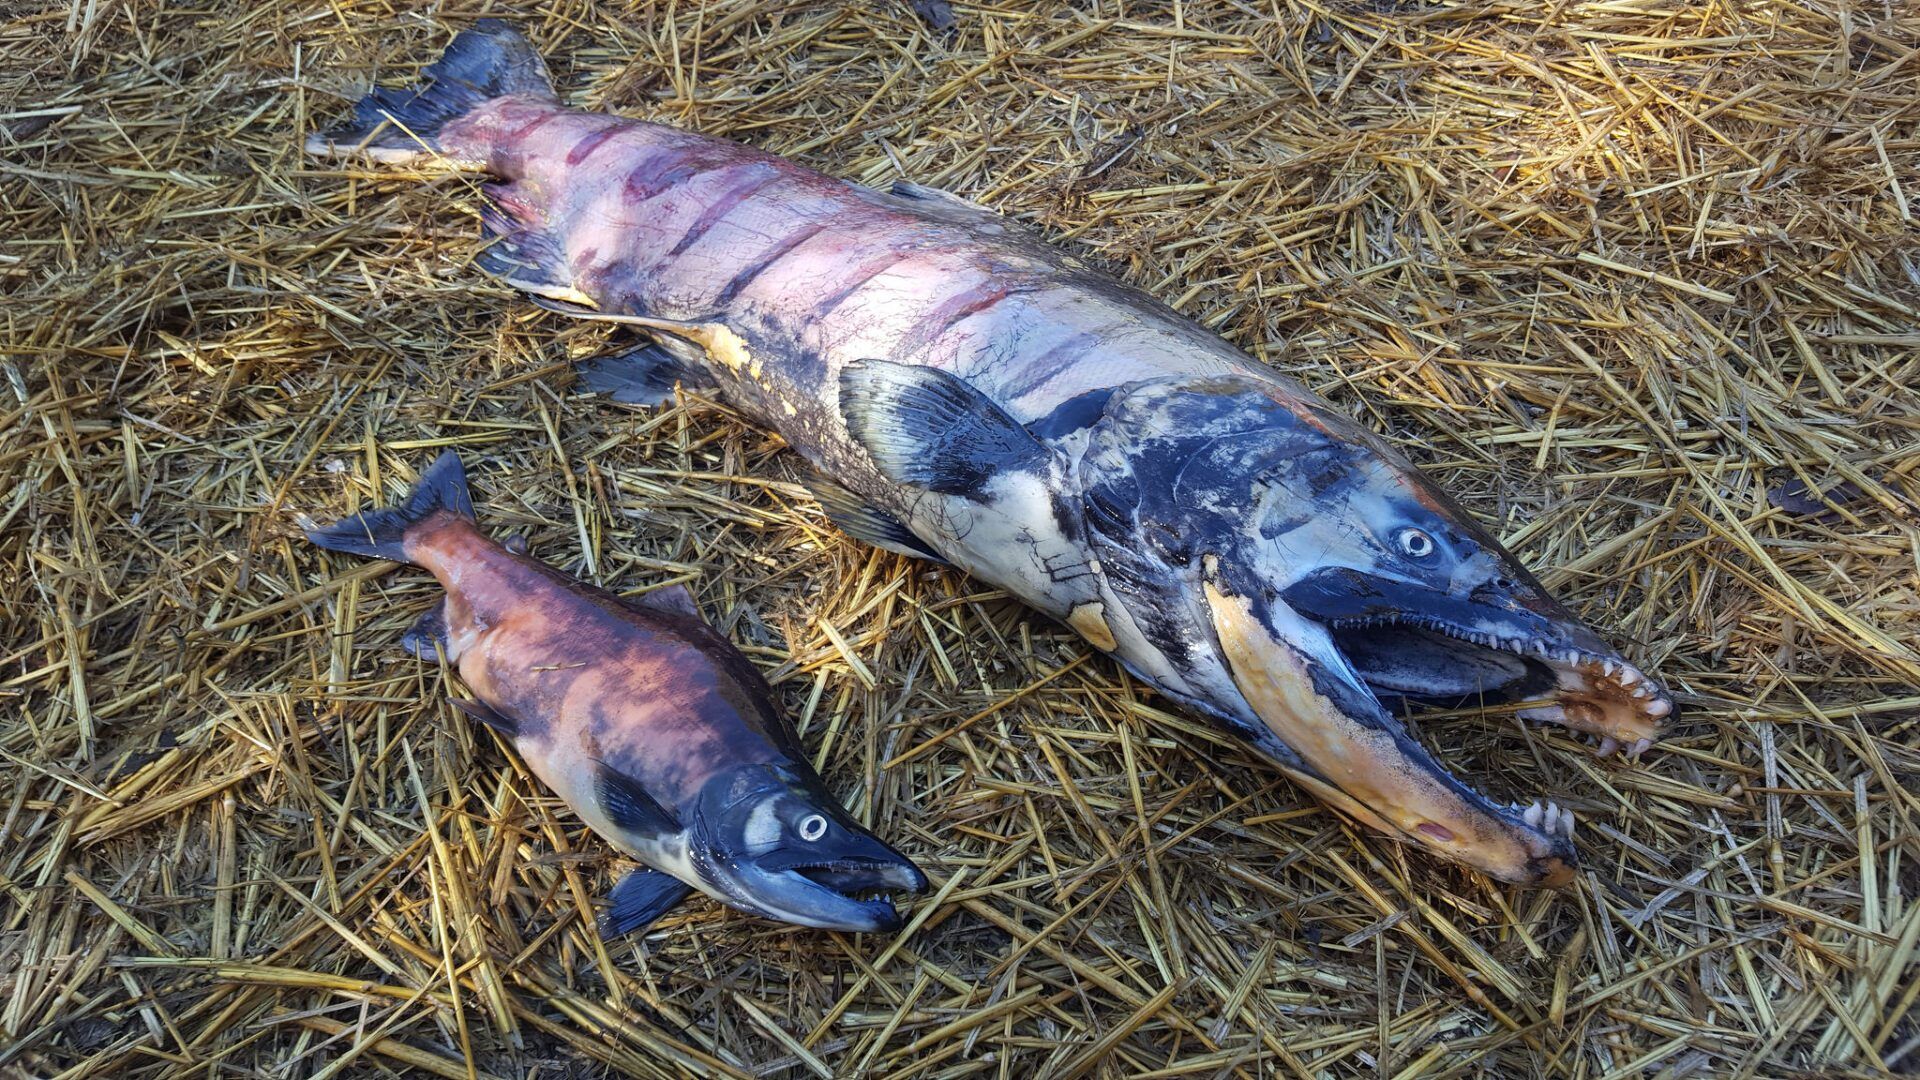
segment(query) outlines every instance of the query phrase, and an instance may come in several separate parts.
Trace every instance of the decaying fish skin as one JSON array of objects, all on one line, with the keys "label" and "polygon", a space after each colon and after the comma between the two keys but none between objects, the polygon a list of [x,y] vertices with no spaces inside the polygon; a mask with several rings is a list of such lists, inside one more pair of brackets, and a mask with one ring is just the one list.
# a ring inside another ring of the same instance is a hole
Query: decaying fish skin
[{"label": "decaying fish skin", "polygon": [[1563,883],[1573,877],[1572,816],[1554,805],[1498,806],[1451,777],[1382,704],[1382,698],[1533,701],[1527,713],[1639,752],[1672,707],[1664,691],[1565,611],[1499,544],[1382,440],[1200,326],[963,199],[906,183],[878,193],[732,142],[561,106],[531,45],[502,23],[486,21],[459,35],[417,89],[375,91],[345,128],[312,138],[311,152],[439,161],[490,173],[486,267],[554,309],[640,328],[654,343],[588,365],[586,385],[635,403],[666,400],[676,381],[717,395],[782,435],[819,470],[821,503],[848,533],[890,550],[952,563],[1062,620],[1170,697],[1220,722],[1351,816],[1514,882]]},{"label": "decaying fish skin", "polygon": [[324,548],[413,563],[434,572],[448,594],[401,639],[414,655],[452,662],[476,697],[461,708],[508,737],[532,771],[602,837],[649,867],[630,872],[614,888],[599,928],[608,940],[643,928],[697,889],[736,908],[802,926],[854,932],[894,930],[901,920],[890,900],[857,894],[895,890],[924,891],[928,880],[914,864],[855,822],[826,790],[757,669],[701,617],[690,595],[678,585],[631,602],[563,575],[515,547],[494,543],[475,526],[461,463],[449,450],[424,473],[412,498],[400,508],[369,512],[308,532],[309,540]]}]

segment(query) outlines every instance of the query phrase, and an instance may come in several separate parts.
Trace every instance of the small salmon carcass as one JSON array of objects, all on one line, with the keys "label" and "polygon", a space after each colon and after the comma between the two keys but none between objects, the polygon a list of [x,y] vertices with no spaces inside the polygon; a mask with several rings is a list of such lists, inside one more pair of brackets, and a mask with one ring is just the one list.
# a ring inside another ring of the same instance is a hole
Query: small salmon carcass
[{"label": "small salmon carcass", "polygon": [[449,451],[424,473],[413,495],[402,507],[365,513],[307,533],[322,548],[412,563],[430,570],[446,588],[446,596],[404,635],[401,643],[418,657],[445,656],[475,695],[456,705],[508,738],[533,773],[600,836],[647,866],[627,874],[614,888],[600,928],[608,938],[642,929],[697,889],[741,910],[804,926],[855,932],[895,930],[901,919],[889,898],[864,894],[925,890],[927,878],[915,865],[851,818],[825,788],[758,669],[701,617],[690,594],[676,585],[630,601],[572,578],[481,533],[474,521],[461,462]]}]

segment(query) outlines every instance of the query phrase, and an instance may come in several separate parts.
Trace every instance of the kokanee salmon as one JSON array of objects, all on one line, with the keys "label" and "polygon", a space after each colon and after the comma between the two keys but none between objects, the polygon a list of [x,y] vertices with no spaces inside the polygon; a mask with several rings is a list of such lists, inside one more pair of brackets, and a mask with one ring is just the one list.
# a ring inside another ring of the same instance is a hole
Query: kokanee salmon
[{"label": "kokanee salmon", "polygon": [[702,618],[690,594],[676,585],[631,601],[563,575],[515,546],[495,543],[476,527],[462,464],[450,450],[425,471],[407,503],[308,530],[309,540],[323,548],[411,563],[432,571],[447,594],[402,637],[403,646],[422,658],[446,657],[476,696],[456,705],[509,738],[529,768],[599,835],[647,865],[617,882],[599,926],[609,938],[643,929],[697,888],[736,908],[799,925],[855,932],[896,929],[899,917],[886,890],[924,891],[928,880],[916,866],[852,819],[827,791],[757,668]]}]

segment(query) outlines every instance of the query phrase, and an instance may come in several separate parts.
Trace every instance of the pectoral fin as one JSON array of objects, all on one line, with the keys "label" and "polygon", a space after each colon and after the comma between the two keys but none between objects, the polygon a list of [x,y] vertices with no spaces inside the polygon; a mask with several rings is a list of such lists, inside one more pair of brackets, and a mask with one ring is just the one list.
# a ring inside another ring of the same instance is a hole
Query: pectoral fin
[{"label": "pectoral fin", "polygon": [[603,809],[613,824],[623,831],[643,838],[681,831],[681,826],[675,816],[659,804],[637,780],[602,763],[597,764],[596,792]]},{"label": "pectoral fin", "polygon": [[513,185],[489,185],[489,201],[481,210],[484,234],[494,241],[475,257],[475,263],[517,289],[533,295],[577,302],[585,297],[574,287],[566,253],[558,238],[548,232],[532,200],[526,199]]},{"label": "pectoral fin", "polygon": [[881,473],[892,480],[942,494],[976,498],[991,479],[1002,472],[1040,470],[1051,453],[1003,409],[962,380],[942,370],[867,359],[849,365],[841,371],[841,413],[851,435],[865,448]]},{"label": "pectoral fin", "polygon": [[642,868],[627,873],[615,886],[609,895],[609,904],[599,917],[598,927],[602,940],[608,942],[646,928],[682,901],[694,890],[669,874],[657,870]]},{"label": "pectoral fin", "polygon": [[518,722],[512,718],[476,699],[450,699],[453,706],[470,718],[477,721],[510,738],[518,734]]},{"label": "pectoral fin", "polygon": [[944,561],[923,541],[894,516],[871,505],[854,492],[826,478],[817,475],[804,482],[831,521],[842,531],[855,539],[887,551],[937,562]]}]

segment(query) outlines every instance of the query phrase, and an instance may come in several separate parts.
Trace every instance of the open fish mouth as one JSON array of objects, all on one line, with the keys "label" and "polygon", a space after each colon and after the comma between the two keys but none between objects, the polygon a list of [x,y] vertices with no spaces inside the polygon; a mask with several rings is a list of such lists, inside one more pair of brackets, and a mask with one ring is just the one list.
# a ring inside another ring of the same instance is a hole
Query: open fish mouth
[{"label": "open fish mouth", "polygon": [[780,908],[806,911],[810,918],[809,925],[849,932],[886,932],[898,929],[903,921],[893,897],[897,892],[924,893],[929,885],[926,876],[910,863],[853,857],[800,862],[765,860],[756,868],[777,884]]},{"label": "open fish mouth", "polygon": [[[1590,649],[1569,641],[1527,636],[1506,637],[1416,613],[1392,613],[1325,621],[1337,645],[1377,692],[1419,699],[1490,703],[1532,701],[1517,712],[1524,720],[1561,725],[1586,736],[1602,757],[1622,750],[1631,758],[1645,752],[1658,736],[1660,723],[1674,711],[1671,698],[1656,681],[1617,654]],[[1423,667],[1408,661],[1415,654],[1433,658]],[[1450,671],[1434,670],[1444,664]]]},{"label": "open fish mouth", "polygon": [[1217,574],[1205,586],[1214,629],[1237,689],[1268,730],[1300,760],[1293,776],[1326,801],[1365,824],[1407,838],[1509,882],[1555,886],[1572,882],[1575,863],[1573,813],[1550,799],[1524,804],[1495,802],[1451,775],[1383,705],[1383,696],[1420,700],[1539,701],[1525,710],[1597,737],[1600,750],[1644,749],[1673,706],[1663,691],[1635,667],[1606,651],[1597,636],[1555,606],[1536,603],[1533,594],[1464,596],[1345,568],[1327,568],[1270,597],[1235,589]]}]

